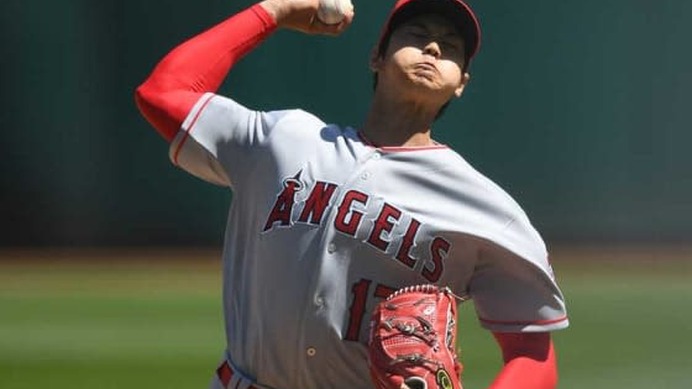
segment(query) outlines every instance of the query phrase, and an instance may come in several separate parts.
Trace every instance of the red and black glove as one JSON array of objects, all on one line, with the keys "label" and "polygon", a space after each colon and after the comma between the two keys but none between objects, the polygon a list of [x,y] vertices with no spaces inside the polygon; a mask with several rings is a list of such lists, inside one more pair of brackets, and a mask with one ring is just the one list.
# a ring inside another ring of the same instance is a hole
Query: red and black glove
[{"label": "red and black glove", "polygon": [[460,378],[462,367],[456,355],[456,298],[448,288],[442,288],[432,285],[421,285],[404,288],[394,293],[376,307],[372,316],[369,343],[369,369],[373,382],[378,389],[399,389],[407,387],[411,389],[462,389]]}]

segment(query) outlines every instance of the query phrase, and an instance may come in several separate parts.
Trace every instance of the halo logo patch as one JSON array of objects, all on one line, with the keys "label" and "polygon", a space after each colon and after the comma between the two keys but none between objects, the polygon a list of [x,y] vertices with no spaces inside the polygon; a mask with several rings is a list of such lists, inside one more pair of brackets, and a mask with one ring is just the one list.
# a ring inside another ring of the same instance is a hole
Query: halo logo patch
[{"label": "halo logo patch", "polygon": [[447,371],[443,369],[439,369],[436,373],[436,381],[440,389],[454,389],[454,387],[450,376]]}]

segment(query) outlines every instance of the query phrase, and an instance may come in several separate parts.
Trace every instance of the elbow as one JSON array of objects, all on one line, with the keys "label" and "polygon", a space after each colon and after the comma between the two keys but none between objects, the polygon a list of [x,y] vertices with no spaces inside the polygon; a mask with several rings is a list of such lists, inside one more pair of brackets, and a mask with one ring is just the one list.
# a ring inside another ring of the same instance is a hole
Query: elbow
[{"label": "elbow", "polygon": [[135,89],[134,96],[135,105],[136,105],[140,113],[150,122],[149,117],[151,113],[154,106],[155,94],[152,90],[151,86],[146,82],[144,82]]},{"label": "elbow", "polygon": [[146,112],[148,108],[147,101],[147,93],[145,84],[141,84],[135,89],[134,96],[134,101],[136,106],[141,114],[146,118]]},{"label": "elbow", "polygon": [[163,94],[155,90],[147,81],[135,88],[134,97],[135,104],[141,114],[149,124],[153,126],[157,131],[166,141],[171,142],[175,136],[180,124],[175,121],[171,116],[170,109],[167,108]]},{"label": "elbow", "polygon": [[134,94],[134,100],[136,105],[140,111],[141,113],[142,111],[142,107],[146,100],[146,83],[143,83],[136,88]]}]

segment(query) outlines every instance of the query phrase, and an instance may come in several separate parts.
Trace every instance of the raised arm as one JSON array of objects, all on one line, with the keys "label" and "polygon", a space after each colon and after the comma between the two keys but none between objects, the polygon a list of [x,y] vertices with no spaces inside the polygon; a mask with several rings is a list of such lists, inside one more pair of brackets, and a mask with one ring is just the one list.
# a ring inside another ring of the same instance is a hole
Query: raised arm
[{"label": "raised arm", "polygon": [[171,141],[193,106],[205,92],[215,92],[219,87],[234,64],[278,28],[287,28],[315,34],[337,34],[344,30],[351,22],[353,15],[349,15],[341,24],[328,26],[318,22],[315,17],[319,0],[266,0],[238,13],[206,31],[194,37],[175,48],[162,59],[148,78],[136,89],[135,98],[138,107],[143,115],[167,141]]},{"label": "raised arm", "polygon": [[502,350],[504,365],[499,374],[488,389],[552,389],[556,387],[558,378],[554,346],[549,332],[529,333],[507,333],[493,332],[495,337]]}]

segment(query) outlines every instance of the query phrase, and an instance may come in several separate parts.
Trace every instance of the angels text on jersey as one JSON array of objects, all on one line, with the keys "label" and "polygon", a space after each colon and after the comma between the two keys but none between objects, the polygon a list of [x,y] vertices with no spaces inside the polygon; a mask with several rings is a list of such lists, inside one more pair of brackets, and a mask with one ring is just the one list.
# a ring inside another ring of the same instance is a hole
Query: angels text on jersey
[{"label": "angels text on jersey", "polygon": [[[333,223],[333,228],[343,234],[362,241],[377,250],[388,255],[411,270],[417,270],[427,281],[434,283],[439,280],[444,270],[444,261],[451,248],[450,242],[439,235],[431,238],[427,252],[429,258],[418,258],[412,254],[412,249],[421,242],[416,240],[423,226],[421,222],[398,207],[385,201],[381,201],[372,212],[368,206],[371,202],[375,203],[376,196],[356,189],[345,190],[343,194],[338,191],[340,185],[324,181],[317,181],[309,188],[300,180],[301,171],[292,177],[284,179],[282,188],[264,224],[262,234],[277,228],[290,228],[296,223],[319,226],[327,222]],[[330,212],[336,211],[336,215],[329,222],[327,216]],[[395,233],[395,227],[400,226],[405,228],[397,228],[401,233]]]}]

